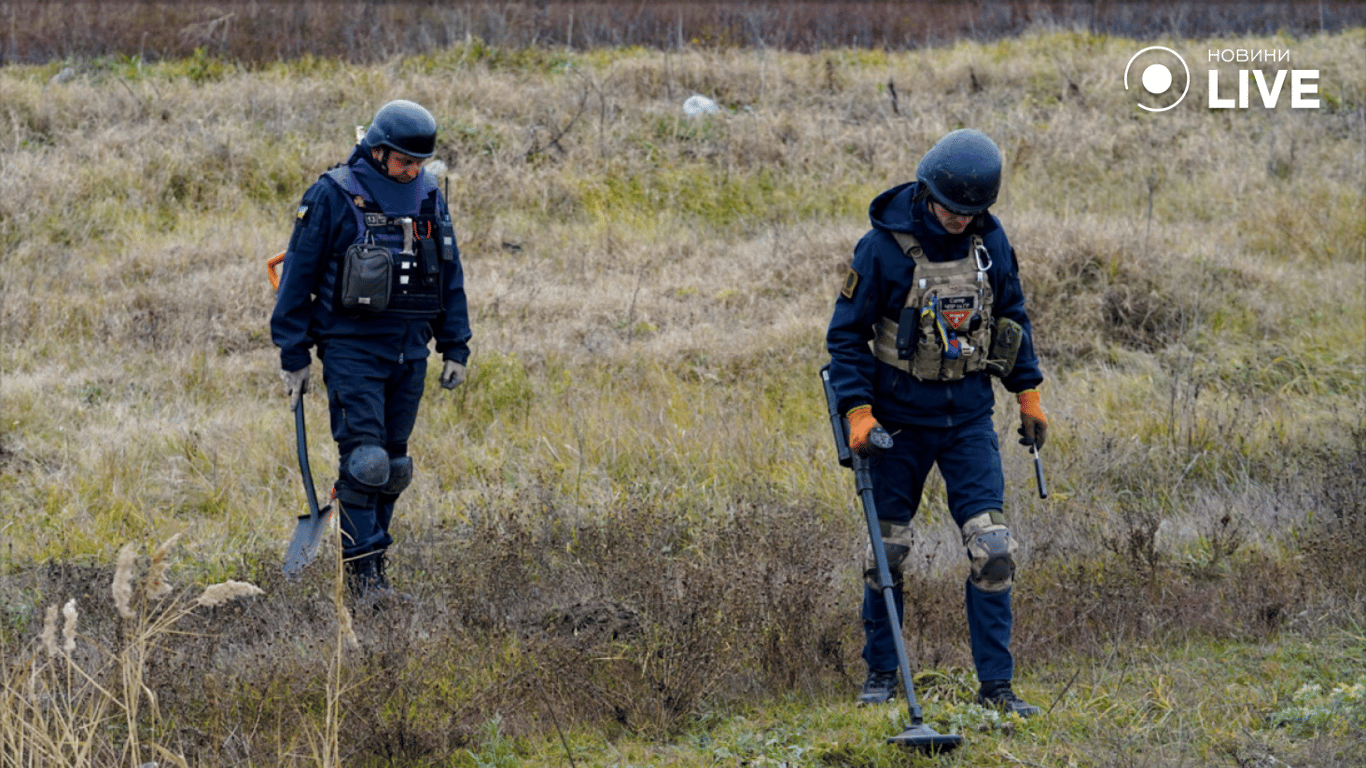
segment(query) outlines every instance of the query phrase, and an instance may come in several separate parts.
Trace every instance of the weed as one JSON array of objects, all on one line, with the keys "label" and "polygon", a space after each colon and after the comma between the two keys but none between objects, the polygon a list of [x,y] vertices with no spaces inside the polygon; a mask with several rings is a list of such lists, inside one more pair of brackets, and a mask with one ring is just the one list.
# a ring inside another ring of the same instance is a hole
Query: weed
[{"label": "weed", "polygon": [[117,619],[115,636],[103,639],[81,632],[82,612],[75,597],[62,605],[59,645],[57,605],[48,606],[37,644],[6,653],[0,667],[0,739],[7,759],[15,765],[34,763],[77,766],[125,764],[142,765],[146,756],[184,766],[187,761],[166,745],[167,732],[157,692],[148,685],[149,660],[197,609],[211,609],[263,591],[249,583],[231,580],[206,587],[197,597],[173,596],[176,590],[167,580],[168,563],[178,537],[174,537],[153,551],[145,577],[138,579],[138,550],[131,544],[122,548],[113,575],[111,592]]},{"label": "weed", "polygon": [[1272,714],[1270,719],[1273,726],[1287,729],[1291,735],[1301,738],[1313,737],[1325,733],[1333,733],[1340,735],[1366,730],[1366,680],[1353,683],[1336,683],[1327,692],[1317,683],[1306,684],[1293,694],[1288,705]]}]

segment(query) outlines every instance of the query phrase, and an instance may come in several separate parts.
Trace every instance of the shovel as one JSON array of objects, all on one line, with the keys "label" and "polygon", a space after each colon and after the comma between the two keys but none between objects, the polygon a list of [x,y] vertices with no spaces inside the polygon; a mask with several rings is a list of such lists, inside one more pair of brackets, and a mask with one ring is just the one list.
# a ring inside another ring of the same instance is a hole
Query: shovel
[{"label": "shovel", "polygon": [[333,507],[331,503],[320,509],[318,503],[308,459],[304,398],[301,394],[294,408],[298,462],[308,503],[309,513],[297,517],[297,524],[286,552],[283,568],[285,575],[291,577],[297,574],[315,558],[331,517]]},{"label": "shovel", "polygon": [[[916,698],[908,657],[894,598],[894,588],[877,518],[868,459],[849,449],[849,429],[847,420],[838,411],[827,365],[820,369],[840,463],[854,470],[857,490],[860,496],[878,571],[879,584],[885,603],[899,664],[899,671],[907,701],[910,723],[904,731],[887,739],[887,743],[920,750],[931,754],[953,750],[962,744],[962,736],[955,734],[940,734],[924,723],[922,710]],[[892,436],[878,426],[870,433],[869,442],[874,453],[881,453],[893,447]]]}]

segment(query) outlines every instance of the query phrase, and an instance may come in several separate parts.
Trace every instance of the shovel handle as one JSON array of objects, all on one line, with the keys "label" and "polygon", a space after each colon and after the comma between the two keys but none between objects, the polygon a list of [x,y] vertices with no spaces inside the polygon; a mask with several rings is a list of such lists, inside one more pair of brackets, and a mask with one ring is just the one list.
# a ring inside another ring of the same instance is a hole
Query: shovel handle
[{"label": "shovel handle", "polygon": [[315,517],[321,515],[309,463],[307,447],[307,436],[305,418],[304,398],[300,397],[295,405],[296,449],[301,476],[309,507],[310,515]]}]

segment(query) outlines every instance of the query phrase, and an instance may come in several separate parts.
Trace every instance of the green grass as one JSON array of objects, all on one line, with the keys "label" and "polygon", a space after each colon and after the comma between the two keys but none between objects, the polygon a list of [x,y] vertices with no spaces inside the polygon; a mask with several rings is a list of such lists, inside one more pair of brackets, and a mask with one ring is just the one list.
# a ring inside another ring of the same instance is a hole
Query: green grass
[{"label": "green grass", "polygon": [[1360,634],[1349,633],[1320,638],[1315,643],[1289,640],[1250,644],[1197,638],[1171,647],[1119,647],[1030,670],[1016,685],[1024,696],[1049,711],[1038,719],[1005,718],[972,702],[975,687],[970,670],[952,669],[916,677],[927,724],[939,732],[963,735],[963,748],[935,759],[884,743],[908,725],[904,702],[858,708],[845,696],[786,696],[728,713],[703,717],[689,732],[663,744],[626,738],[608,741],[591,732],[569,732],[567,749],[554,732],[535,740],[510,740],[491,720],[466,762],[457,760],[452,765],[572,764],[590,766],[703,766],[707,765],[920,766],[1121,765],[1125,766],[1242,765],[1275,758],[1291,765],[1346,765],[1361,756],[1362,703],[1360,666],[1366,647]]}]

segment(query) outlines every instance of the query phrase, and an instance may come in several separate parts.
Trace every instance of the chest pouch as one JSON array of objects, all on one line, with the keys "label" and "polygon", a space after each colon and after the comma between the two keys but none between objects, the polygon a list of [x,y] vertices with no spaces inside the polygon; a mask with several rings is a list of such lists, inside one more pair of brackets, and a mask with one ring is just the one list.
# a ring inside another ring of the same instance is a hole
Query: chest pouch
[{"label": "chest pouch", "polygon": [[956,380],[979,367],[981,338],[968,329],[981,327],[980,313],[981,287],[967,283],[944,283],[925,296],[919,310],[919,329],[922,342],[917,348],[918,353],[912,364],[912,374],[924,380]]},{"label": "chest pouch", "polygon": [[914,358],[915,352],[915,346],[918,339],[920,309],[915,307],[904,307],[900,312],[896,338],[896,349],[898,360],[910,360]]},{"label": "chest pouch", "polygon": [[985,368],[989,374],[1004,378],[1013,370],[1023,337],[1023,329],[1020,324],[1006,317],[1000,317],[997,322]]},{"label": "chest pouch", "polygon": [[417,240],[418,258],[421,270],[421,278],[426,285],[435,285],[437,276],[439,275],[441,266],[440,247],[436,239],[432,238],[422,238]]},{"label": "chest pouch", "polygon": [[442,262],[455,259],[454,236],[448,216],[438,216],[435,203],[440,199],[433,181],[424,173],[419,199],[413,200],[412,212],[404,211],[393,215],[378,208],[367,196],[349,166],[338,166],[324,174],[346,193],[356,220],[359,234],[356,242],[343,253],[339,265],[336,303],[339,310],[347,314],[414,320],[431,320],[443,310],[440,290]]},{"label": "chest pouch", "polygon": [[341,307],[346,310],[363,313],[383,313],[389,306],[392,282],[392,261],[388,250],[375,244],[368,236],[365,241],[351,245],[344,254],[341,278]]},{"label": "chest pouch", "polygon": [[931,262],[925,256],[917,241],[907,233],[894,233],[904,252],[916,262],[915,279],[896,321],[885,317],[875,335],[872,351],[879,360],[909,373],[917,379],[931,381],[952,381],[961,379],[967,374],[987,369],[988,350],[993,334],[992,310],[993,293],[986,273],[991,265],[990,257],[979,237],[972,236],[969,257],[945,262]]}]

